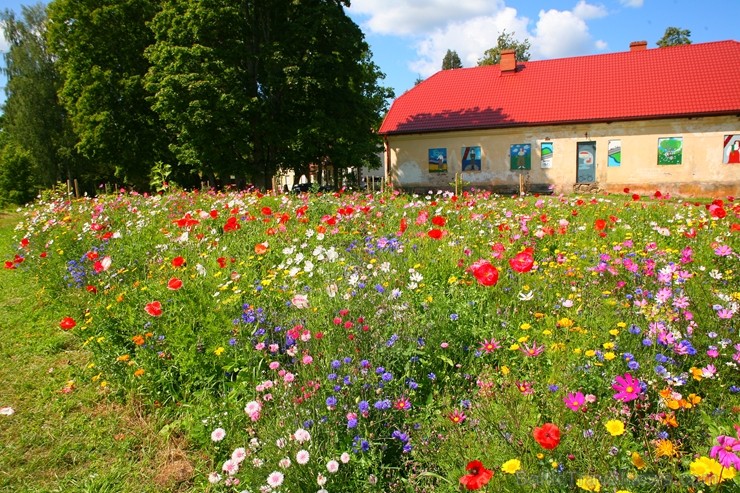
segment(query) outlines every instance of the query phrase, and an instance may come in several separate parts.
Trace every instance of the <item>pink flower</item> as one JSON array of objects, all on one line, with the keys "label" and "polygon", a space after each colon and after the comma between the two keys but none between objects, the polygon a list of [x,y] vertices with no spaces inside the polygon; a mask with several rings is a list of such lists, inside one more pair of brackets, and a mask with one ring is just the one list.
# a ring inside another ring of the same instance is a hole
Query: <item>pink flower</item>
[{"label": "pink flower", "polygon": [[230,476],[232,476],[238,472],[239,468],[239,464],[230,458],[229,460],[225,461],[222,467],[222,471],[226,473]]},{"label": "pink flower", "polygon": [[301,309],[308,308],[309,304],[307,295],[303,294],[295,294],[291,300],[291,304],[297,308]]},{"label": "pink flower", "polygon": [[527,357],[535,357],[541,354],[545,349],[544,345],[542,346],[537,346],[536,342],[533,341],[531,348],[527,343],[523,343],[521,347],[520,346],[520,351],[524,353]]},{"label": "pink flower", "polygon": [[331,460],[327,463],[326,467],[329,473],[335,473],[337,472],[339,467],[339,463],[335,460]]},{"label": "pink flower", "polygon": [[296,455],[296,462],[301,465],[305,465],[309,462],[310,456],[309,452],[305,450],[299,450]]},{"label": "pink flower", "polygon": [[618,392],[612,397],[623,402],[628,402],[637,399],[642,390],[640,381],[636,379],[629,373],[624,373],[626,374],[615,377],[615,382],[611,387]]},{"label": "pink flower", "polygon": [[282,485],[284,480],[284,476],[281,472],[277,471],[273,471],[273,472],[269,474],[267,480],[267,484],[272,488],[277,488]]},{"label": "pink flower", "polygon": [[231,460],[239,464],[245,460],[246,456],[246,451],[244,447],[239,447],[233,451],[231,456]]},{"label": "pink flower", "polygon": [[575,393],[570,393],[563,399],[566,406],[571,410],[576,412],[582,410],[585,402],[585,395],[579,391]]},{"label": "pink flower", "polygon": [[214,442],[219,442],[223,440],[225,438],[226,434],[225,430],[222,428],[216,428],[211,434],[211,440]]},{"label": "pink flower", "polygon": [[711,448],[710,455],[711,458],[716,458],[722,466],[728,468],[732,467],[740,471],[740,457],[737,455],[740,451],[740,439],[724,435],[717,436],[718,445]]}]

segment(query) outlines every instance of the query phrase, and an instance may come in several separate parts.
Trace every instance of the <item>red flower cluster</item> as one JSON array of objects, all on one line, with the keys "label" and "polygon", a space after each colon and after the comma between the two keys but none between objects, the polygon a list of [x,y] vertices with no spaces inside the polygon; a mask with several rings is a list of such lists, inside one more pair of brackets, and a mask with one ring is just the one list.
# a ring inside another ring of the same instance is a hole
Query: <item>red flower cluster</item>
[{"label": "red flower cluster", "polygon": [[486,286],[494,286],[498,283],[499,274],[498,270],[487,260],[481,259],[471,265],[470,270],[478,282],[480,284]]},{"label": "red flower cluster", "polygon": [[546,423],[541,427],[535,427],[533,431],[533,436],[538,443],[544,448],[548,450],[551,450],[555,448],[559,445],[561,437],[559,428],[555,425],[551,423]]},{"label": "red flower cluster", "polygon": [[460,478],[459,482],[468,490],[476,490],[481,488],[487,484],[493,476],[493,471],[485,468],[479,459],[467,463],[466,469],[469,473]]},{"label": "red flower cluster", "polygon": [[516,272],[520,273],[524,273],[528,272],[532,269],[534,262],[533,252],[533,248],[528,247],[521,252],[517,254],[511,259],[509,261],[510,267]]}]

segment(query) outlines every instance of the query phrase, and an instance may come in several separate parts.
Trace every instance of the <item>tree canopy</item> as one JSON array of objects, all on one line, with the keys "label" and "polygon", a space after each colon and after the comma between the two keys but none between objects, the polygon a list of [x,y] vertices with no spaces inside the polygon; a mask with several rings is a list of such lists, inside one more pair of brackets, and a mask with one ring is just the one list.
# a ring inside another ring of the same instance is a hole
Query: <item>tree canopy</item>
[{"label": "tree canopy", "polygon": [[463,67],[459,56],[456,51],[450,50],[448,49],[446,54],[443,59],[442,64],[442,70],[457,69]]},{"label": "tree canopy", "polygon": [[359,27],[345,13],[349,0],[287,0],[234,2],[223,0],[52,0],[47,7],[24,8],[24,21],[7,11],[2,18],[11,49],[6,56],[9,80],[2,129],[0,164],[32,163],[32,175],[46,174],[41,186],[50,186],[59,180],[75,178],[90,184],[107,180],[147,189],[153,167],[172,169],[172,179],[187,186],[205,178],[228,180],[230,175],[269,189],[273,174],[289,170],[304,173],[310,165],[331,166],[336,184],[341,169],[375,163],[382,143],[376,132],[393,92],[379,84],[384,76],[372,61],[372,55]]},{"label": "tree canopy", "polygon": [[478,66],[495,65],[500,63],[501,55],[502,51],[511,49],[515,50],[517,61],[528,61],[530,57],[529,48],[530,50],[530,43],[528,39],[520,42],[516,40],[513,33],[509,33],[504,30],[499,35],[497,39],[497,45],[485,51],[483,57],[478,60]]},{"label": "tree canopy", "polygon": [[4,137],[1,144],[4,150],[0,166],[11,167],[23,160],[27,168],[22,175],[16,168],[7,175],[18,178],[25,175],[30,181],[11,179],[4,188],[15,197],[31,197],[35,196],[34,187],[49,187],[59,180],[65,179],[76,172],[74,164],[74,137],[67,113],[60,103],[57,96],[62,80],[53,56],[47,48],[45,40],[48,23],[44,5],[38,4],[31,6],[23,6],[20,17],[8,9],[0,14],[0,23],[10,47],[5,57],[6,93],[7,99],[3,109],[2,132]]},{"label": "tree canopy", "polygon": [[665,32],[662,38],[655,43],[660,47],[663,47],[681,45],[691,44],[692,42],[690,38],[691,34],[691,31],[687,29],[681,29],[677,27],[668,27]]}]

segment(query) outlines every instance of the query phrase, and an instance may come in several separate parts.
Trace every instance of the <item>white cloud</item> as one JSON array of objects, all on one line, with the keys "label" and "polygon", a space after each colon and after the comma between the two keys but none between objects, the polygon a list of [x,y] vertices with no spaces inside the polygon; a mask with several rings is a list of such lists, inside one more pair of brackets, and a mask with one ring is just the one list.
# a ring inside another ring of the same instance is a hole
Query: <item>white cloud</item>
[{"label": "white cloud", "polygon": [[599,18],[606,16],[608,13],[606,9],[603,5],[594,5],[588,4],[585,0],[581,0],[573,9],[573,14],[577,17],[584,20]]},{"label": "white cloud", "polygon": [[427,35],[418,43],[416,47],[419,58],[410,64],[410,69],[426,77],[440,70],[442,61],[448,49],[456,51],[460,57],[464,67],[476,66],[478,61],[486,50],[496,45],[499,34],[504,30],[512,34],[518,41],[522,41],[529,36],[527,30],[528,18],[517,17],[517,11],[512,8],[505,8],[492,16],[476,17],[466,21],[452,23]]},{"label": "white cloud", "polygon": [[[578,0],[572,10],[561,11],[553,9],[540,11],[535,24],[512,7],[507,7],[504,0],[353,0],[350,9],[354,15],[359,15],[362,20],[363,29],[376,34],[406,38],[412,40],[418,59],[409,62],[409,69],[425,78],[440,70],[447,49],[456,51],[465,67],[475,66],[486,50],[496,45],[498,36],[503,30],[514,35],[516,41],[530,40],[531,60],[579,55],[607,49],[606,42],[599,40],[594,40],[589,32],[588,21],[608,15],[607,9],[601,4],[591,4],[586,0]],[[635,4],[642,0],[620,0]]]},{"label": "white cloud", "polygon": [[639,8],[643,6],[644,0],[620,0],[620,3],[628,7]]},{"label": "white cloud", "polygon": [[503,0],[460,0],[454,1],[444,0],[353,0],[350,9],[353,13],[365,15],[370,18],[363,24],[371,31],[378,34],[401,35],[417,35],[431,32],[437,29],[443,28],[450,23],[463,22],[468,19],[489,15],[503,8],[504,4]]},{"label": "white cloud", "polygon": [[571,11],[560,11],[552,9],[547,11],[540,11],[538,21],[536,25],[536,34],[532,42],[532,51],[536,58],[558,58],[586,52],[591,44],[591,39],[586,22]]}]

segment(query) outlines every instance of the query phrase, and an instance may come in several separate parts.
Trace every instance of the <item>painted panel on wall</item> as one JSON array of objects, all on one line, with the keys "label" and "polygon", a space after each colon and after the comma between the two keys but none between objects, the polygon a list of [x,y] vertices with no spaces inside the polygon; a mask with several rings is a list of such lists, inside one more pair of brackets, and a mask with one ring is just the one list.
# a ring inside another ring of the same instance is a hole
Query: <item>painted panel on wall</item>
[{"label": "painted panel on wall", "polygon": [[667,138],[658,138],[658,165],[677,165],[682,164],[682,151],[683,137],[667,137]]},{"label": "painted panel on wall", "polygon": [[553,152],[553,142],[542,142],[541,145],[541,168],[546,169],[552,168]]},{"label": "painted panel on wall", "polygon": [[430,173],[447,173],[447,148],[430,148],[428,151],[428,168]]},{"label": "painted panel on wall", "polygon": [[462,171],[481,171],[481,150],[480,146],[472,146],[470,147],[463,147],[461,157]]},{"label": "painted panel on wall", "polygon": [[621,140],[608,140],[608,158],[607,167],[617,167],[621,166]]},{"label": "painted panel on wall", "polygon": [[734,134],[736,135],[725,135],[724,140],[723,163],[732,164],[740,164],[740,135]]},{"label": "painted panel on wall", "polygon": [[515,144],[510,146],[510,164],[511,170],[525,169],[530,171],[531,167],[531,144]]}]

